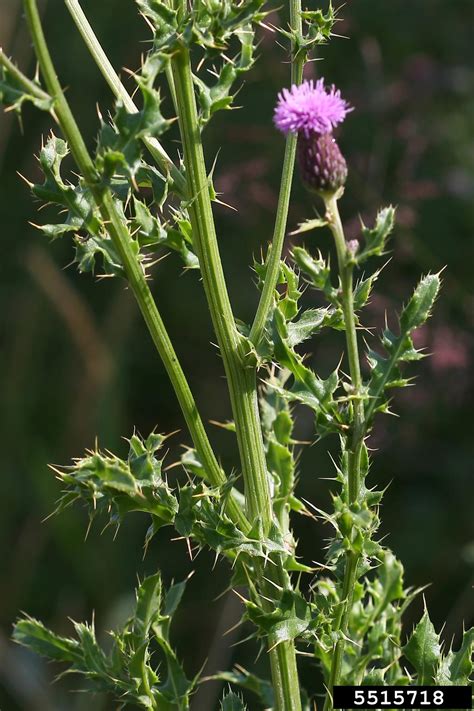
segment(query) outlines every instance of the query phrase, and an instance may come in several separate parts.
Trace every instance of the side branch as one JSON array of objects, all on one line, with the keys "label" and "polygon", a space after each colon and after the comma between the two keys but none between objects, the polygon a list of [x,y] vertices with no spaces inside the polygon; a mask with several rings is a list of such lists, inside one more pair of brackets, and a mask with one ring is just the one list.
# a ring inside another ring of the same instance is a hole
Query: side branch
[{"label": "side branch", "polygon": [[[93,59],[116,98],[121,100],[129,113],[138,113],[138,108],[120,80],[118,75],[109,60],[80,5],[79,0],[65,0],[66,6]],[[144,137],[143,142],[158,165],[166,172],[170,174],[178,191],[182,197],[186,197],[187,187],[185,178],[168,155],[162,145],[156,138]]]},{"label": "side branch", "polygon": [[200,131],[188,48],[183,46],[171,57],[171,62],[179,121],[189,193],[192,199],[189,209],[193,233],[193,241],[199,260],[205,293],[227,376],[244,480],[248,516],[251,522],[258,518],[262,521],[264,530],[268,532],[273,515],[256,393],[255,374],[253,368],[246,367],[246,350],[248,345],[238,332],[228,294],[217,242]]},{"label": "side branch", "polygon": [[[362,380],[360,368],[353,295],[353,265],[346,243],[337,203],[337,193],[325,199],[328,224],[333,234],[337,254],[342,296],[342,303],[345,325],[347,350],[352,388],[353,414],[353,424],[349,440],[348,463],[348,505],[350,506],[358,501],[360,493],[361,455],[365,431],[364,407],[362,397]],[[323,711],[329,711],[332,707],[332,688],[339,683],[355,584],[357,579],[357,571],[360,555],[354,551],[348,550],[345,557],[345,566],[340,610],[335,621],[335,631],[338,635],[333,652],[328,690]]]},{"label": "side branch", "polygon": [[51,100],[50,95],[42,90],[36,83],[31,81],[7,56],[0,47],[0,65],[4,67],[9,73],[24,89],[26,91],[37,99],[46,102]]},{"label": "side branch", "polygon": [[[61,87],[47,47],[37,7],[36,0],[24,0],[26,14],[36,53],[48,91],[55,103],[54,107],[58,122],[68,143],[75,161],[81,172],[108,227],[109,234],[120,257],[129,282],[158,352],[172,383],[196,449],[203,463],[211,484],[221,487],[227,480],[218,463],[210,444],[192,394],[148,285],[142,268],[133,251],[130,234],[117,209],[110,191],[100,184],[98,174]],[[243,530],[249,530],[249,525],[238,502],[230,496],[227,506],[228,513]]]},{"label": "side branch", "polygon": [[[250,339],[256,348],[259,345],[272,305],[280,267],[280,263],[285,237],[297,146],[297,135],[292,133],[287,136],[276,217],[272,241],[267,258],[267,267],[265,279],[256,314],[251,328]],[[298,51],[293,42],[291,49],[292,54],[291,73],[291,84],[301,84],[305,60],[305,55],[303,51]],[[301,0],[290,0],[290,26],[300,37],[302,33]]]},{"label": "side branch", "polygon": [[[257,397],[256,370],[247,363],[248,342],[238,333],[228,295],[217,242],[198,118],[189,51],[186,46],[182,46],[170,59],[190,197],[192,201],[189,207],[193,233],[193,242],[199,259],[205,292],[227,376],[245,487],[247,513],[252,523],[259,520],[266,535],[269,531],[273,520],[273,512]],[[294,641],[279,641],[274,635],[270,635],[268,641],[276,711],[301,711],[299,684]],[[260,586],[265,589],[264,570],[259,570],[258,575]],[[284,572],[277,561],[278,569],[266,574],[275,575]]]}]

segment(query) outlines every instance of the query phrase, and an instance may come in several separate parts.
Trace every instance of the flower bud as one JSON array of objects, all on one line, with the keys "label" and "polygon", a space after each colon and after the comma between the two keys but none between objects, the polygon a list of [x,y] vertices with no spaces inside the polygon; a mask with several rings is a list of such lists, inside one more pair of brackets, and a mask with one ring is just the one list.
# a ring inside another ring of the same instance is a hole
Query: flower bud
[{"label": "flower bud", "polygon": [[347,249],[349,253],[354,258],[356,254],[359,249],[359,242],[356,238],[347,242]]},{"label": "flower bud", "polygon": [[320,134],[312,133],[308,136],[300,132],[298,139],[298,159],[303,183],[309,189],[319,193],[334,193],[345,185],[347,175],[347,164],[336,142],[331,133]]}]

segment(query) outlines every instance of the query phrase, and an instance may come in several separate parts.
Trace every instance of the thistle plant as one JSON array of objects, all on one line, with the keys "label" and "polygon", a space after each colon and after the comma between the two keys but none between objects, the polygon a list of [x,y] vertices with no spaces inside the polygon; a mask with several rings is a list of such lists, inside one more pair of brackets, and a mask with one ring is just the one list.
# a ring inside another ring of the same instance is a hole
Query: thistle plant
[{"label": "thistle plant", "polygon": [[[44,182],[29,184],[36,199],[58,207],[58,222],[39,227],[49,239],[71,239],[78,270],[118,278],[130,287],[172,385],[193,444],[178,462],[188,475],[185,483],[172,485],[163,465],[165,434],[131,435],[127,459],[95,448],[56,472],[63,488],[57,508],[60,513],[79,500],[95,515],[118,525],[136,511],[148,517],[147,549],[162,526],[171,526],[197,548],[207,547],[229,562],[229,587],[243,589],[244,620],[268,659],[268,679],[258,678],[252,670],[222,670],[218,677],[234,687],[223,695],[221,709],[238,711],[247,708],[241,693],[254,693],[255,708],[295,711],[332,707],[334,685],[465,685],[471,680],[474,630],[465,631],[458,650],[443,646],[426,610],[412,633],[402,627],[402,615],[420,591],[404,587],[403,566],[377,536],[382,495],[371,472],[368,442],[375,418],[389,412],[391,390],[411,383],[404,370],[425,355],[413,345],[413,332],[427,321],[439,290],[440,274],[424,275],[400,312],[396,329],[385,328],[379,338],[366,329],[362,314],[382,268],[369,266],[385,255],[395,219],[394,207],[381,208],[372,227],[361,226],[360,239],[347,242],[338,210],[349,169],[332,133],[353,109],[325,79],[303,81],[303,68],[317,46],[329,41],[336,20],[334,8],[306,10],[299,0],[285,2],[288,18],[276,30],[287,44],[289,56],[288,89],[281,89],[273,119],[286,141],[272,241],[263,259],[253,264],[260,293],[253,323],[242,323],[233,312],[220,257],[213,212],[217,196],[209,163],[204,154],[205,128],[221,111],[235,108],[235,96],[245,76],[257,61],[256,48],[273,6],[263,0],[136,0],[152,42],[135,77],[137,98],[132,99],[107,58],[77,0],[64,0],[70,15],[117,101],[112,119],[101,118],[94,150],[89,148],[72,113],[49,51],[35,0],[24,0],[25,14],[39,66],[39,76],[31,80],[2,52],[0,100],[19,113],[25,100],[50,114],[54,127],[38,154]],[[122,629],[113,631],[109,650],[100,647],[92,624],[74,622],[74,637],[61,637],[30,616],[17,620],[13,638],[83,678],[86,689],[104,690],[122,707],[178,711],[188,709],[200,678],[189,678],[173,647],[171,623],[185,590],[186,580],[164,590],[159,571],[139,583],[134,611]],[[224,370],[233,414],[228,427],[238,443],[238,473],[223,470],[149,287],[155,259],[168,250],[201,279]],[[330,512],[298,498],[297,444],[294,432],[298,404],[310,409],[314,417],[313,442],[336,436],[341,452],[334,466]],[[325,519],[332,533],[323,565],[307,565],[298,555],[291,523],[295,514]],[[300,222],[290,259],[282,259],[295,162],[305,185],[322,208],[320,216]],[[339,332],[343,356],[326,379],[310,366],[302,348],[312,338],[322,339],[329,328]],[[302,234],[328,228],[334,239],[336,262],[301,245]],[[301,688],[297,654],[311,657],[322,673],[320,688],[307,691]],[[180,161],[174,161],[166,147],[166,133],[177,119],[181,143]],[[302,294],[315,291],[322,306],[302,307]],[[70,154],[75,170],[65,173],[62,162]],[[170,100],[163,102],[157,81],[166,85]]]}]

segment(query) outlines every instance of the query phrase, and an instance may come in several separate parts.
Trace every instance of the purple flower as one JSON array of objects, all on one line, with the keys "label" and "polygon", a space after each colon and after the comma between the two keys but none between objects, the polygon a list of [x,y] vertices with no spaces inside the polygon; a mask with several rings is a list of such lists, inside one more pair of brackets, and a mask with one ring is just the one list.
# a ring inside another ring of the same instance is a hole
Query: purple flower
[{"label": "purple flower", "polygon": [[285,134],[290,132],[303,134],[307,139],[312,133],[321,134],[331,133],[334,127],[343,121],[347,113],[352,110],[348,103],[341,98],[340,91],[333,85],[327,90],[324,85],[324,79],[320,78],[316,83],[312,80],[304,82],[300,85],[294,85],[289,89],[283,89],[279,96],[274,115],[274,122],[276,127]]}]

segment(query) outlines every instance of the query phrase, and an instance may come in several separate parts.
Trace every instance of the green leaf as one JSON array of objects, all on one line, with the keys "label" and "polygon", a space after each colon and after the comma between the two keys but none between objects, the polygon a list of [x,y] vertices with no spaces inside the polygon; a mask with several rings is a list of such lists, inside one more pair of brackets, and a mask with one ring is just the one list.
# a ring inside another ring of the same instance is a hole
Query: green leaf
[{"label": "green leaf", "polygon": [[332,29],[336,19],[336,12],[333,7],[331,2],[326,12],[320,9],[316,10],[304,10],[300,13],[303,20],[303,26],[302,33],[299,29],[291,29],[287,31],[279,28],[279,32],[290,40],[294,49],[294,55],[302,54],[305,59],[316,46],[326,43],[332,34]]},{"label": "green leaf", "polygon": [[169,128],[173,121],[164,118],[161,112],[161,100],[160,93],[153,88],[154,75],[150,74],[146,77],[137,75],[136,80],[142,96],[142,110],[130,113],[120,99],[116,103],[116,110],[111,124],[102,122],[98,140],[96,163],[97,169],[107,184],[111,183],[114,177],[122,176],[131,181],[132,186],[141,167],[142,147],[140,140],[144,138],[152,138],[160,136]]},{"label": "green leaf", "polygon": [[[94,684],[94,688],[111,694],[117,702],[123,703],[124,699],[143,708],[155,708],[161,711],[189,711],[189,699],[196,682],[188,680],[169,642],[169,630],[172,615],[176,609],[182,594],[184,584],[180,583],[170,589],[163,609],[161,590],[161,579],[159,573],[145,579],[136,592],[137,601],[134,614],[121,631],[112,633],[112,647],[108,656],[98,644],[93,626],[73,622],[77,640],[59,637],[31,618],[19,620],[15,626],[14,637],[15,641],[50,659],[68,664],[68,671],[81,674]],[[162,683],[150,664],[149,645],[154,637],[159,646],[165,662]]]},{"label": "green leaf", "polygon": [[413,666],[418,673],[417,684],[422,685],[433,685],[440,661],[441,651],[439,636],[436,632],[433,625],[430,620],[426,608],[423,616],[402,651],[404,655]]},{"label": "green leaf", "polygon": [[474,650],[474,627],[464,633],[460,649],[456,652],[452,653],[452,657],[450,661],[450,674],[452,683],[456,685],[468,684],[472,681],[472,677],[474,670],[473,658]]},{"label": "green leaf", "polygon": [[312,607],[299,593],[289,590],[284,590],[279,599],[274,601],[274,608],[270,613],[249,599],[246,603],[246,610],[245,617],[250,620],[257,626],[260,636],[272,635],[276,645],[285,641],[292,640],[305,634],[311,636],[311,631],[316,624]]},{"label": "green leaf", "polygon": [[244,703],[241,697],[236,694],[232,692],[227,692],[221,702],[221,711],[247,711],[247,707]]},{"label": "green leaf", "polygon": [[[61,175],[62,163],[69,153],[67,144],[52,133],[46,144],[41,150],[39,159],[44,178],[43,183],[31,185],[32,193],[46,203],[53,203],[61,208],[61,221],[57,224],[38,226],[49,238],[58,238],[70,232],[74,233],[74,240],[76,252],[76,261],[81,272],[94,271],[97,259],[100,256],[105,274],[124,277],[121,261],[103,223],[93,195],[80,178],[76,185],[64,182]],[[116,200],[116,206],[125,224],[127,219],[124,213],[122,204]],[[132,245],[140,259],[139,245],[132,239]]]},{"label": "green leaf", "polygon": [[341,328],[343,323],[342,315],[340,311],[328,306],[327,308],[319,308],[309,309],[303,312],[297,321],[289,321],[287,324],[288,342],[291,348],[303,342],[326,327]]},{"label": "green leaf", "polygon": [[163,446],[164,437],[153,434],[145,442],[135,435],[131,438],[128,459],[124,460],[110,453],[106,454],[98,450],[76,460],[73,466],[57,471],[60,478],[66,486],[66,491],[58,506],[58,510],[62,510],[74,500],[82,500],[88,505],[91,516],[95,516],[102,511],[107,512],[112,522],[119,523],[125,514],[131,511],[140,511],[152,515],[155,529],[172,522],[178,509],[178,502],[161,475],[162,463],[156,454]]},{"label": "green leaf", "polygon": [[141,584],[137,592],[137,598],[135,612],[133,620],[133,629],[136,640],[136,646],[138,646],[147,639],[151,627],[159,615],[162,601],[161,596],[162,588],[161,575],[157,572],[155,575],[147,577]]},{"label": "green leaf", "polygon": [[62,637],[53,633],[37,620],[29,616],[20,620],[14,625],[13,637],[14,641],[33,650],[35,653],[53,660],[74,664],[79,662],[82,655],[77,641]]},{"label": "green leaf", "polygon": [[315,412],[317,434],[320,438],[331,432],[340,432],[341,414],[337,402],[333,397],[339,382],[338,370],[334,371],[326,380],[321,379],[309,368],[303,362],[303,358],[296,353],[290,345],[288,335],[288,325],[279,310],[275,309],[273,315],[272,339],[274,346],[274,357],[278,364],[289,370],[294,375],[294,383],[291,388],[276,388],[277,392],[289,402],[300,402],[310,407]]},{"label": "green leaf", "polygon": [[370,298],[375,282],[380,274],[380,270],[378,270],[365,279],[360,279],[355,286],[353,298],[354,300],[354,307],[355,311],[359,311],[366,305]]},{"label": "green leaf", "polygon": [[472,683],[474,670],[474,662],[473,658],[474,650],[474,627],[469,630],[464,632],[460,648],[457,652],[449,651],[447,655],[442,658],[436,681],[439,685],[466,685]]},{"label": "green leaf", "polygon": [[440,278],[439,274],[427,274],[420,282],[416,288],[410,300],[404,308],[400,317],[400,325],[401,331],[409,333],[423,324],[428,318],[439,291],[440,285]]},{"label": "green leaf", "polygon": [[334,288],[331,282],[331,272],[329,262],[324,259],[320,252],[315,260],[307,250],[301,247],[295,247],[292,252],[292,256],[295,262],[312,286],[318,290],[323,292],[328,302],[340,310],[341,307],[338,295],[338,290]]},{"label": "green leaf", "polygon": [[367,420],[369,422],[376,411],[387,411],[389,405],[384,398],[384,391],[389,388],[405,386],[409,382],[402,377],[399,367],[400,363],[418,360],[424,355],[414,347],[411,335],[413,331],[424,323],[429,316],[440,287],[440,279],[439,274],[427,274],[420,282],[416,288],[413,295],[403,310],[399,320],[399,334],[397,335],[387,328],[383,331],[381,342],[388,355],[384,356],[373,350],[369,350],[367,357],[371,372],[371,376],[368,387],[369,399],[366,406]]},{"label": "green leaf", "polygon": [[391,551],[387,550],[384,553],[382,563],[377,572],[383,589],[383,597],[380,608],[380,612],[387,604],[404,596],[403,579],[403,567],[400,561],[395,557]]},{"label": "green leaf", "polygon": [[[62,226],[63,232],[70,230],[78,231],[83,228],[92,236],[96,237],[100,234],[101,226],[100,217],[89,190],[80,183],[76,186],[64,183],[61,174],[62,161],[68,156],[69,150],[66,142],[52,134],[40,152],[39,158],[40,166],[44,175],[44,183],[32,185],[32,191],[35,196],[46,202],[51,202],[67,209],[67,216]],[[46,226],[46,232],[50,231],[52,226]]]},{"label": "green leaf", "polygon": [[134,212],[132,223],[140,247],[150,249],[158,247],[166,247],[180,254],[186,268],[191,269],[199,268],[199,260],[193,251],[191,226],[188,217],[181,212],[175,211],[172,225],[161,223],[158,216],[152,214],[149,206],[135,197],[133,198]]},{"label": "green leaf", "polygon": [[365,245],[361,251],[355,255],[355,260],[358,265],[363,263],[372,256],[381,256],[384,252],[387,239],[393,229],[395,217],[395,209],[390,206],[379,211],[377,215],[375,225],[373,229],[368,229],[363,224],[362,234]]},{"label": "green leaf", "polygon": [[177,13],[174,9],[169,8],[167,4],[158,0],[137,0],[137,3],[144,15],[152,20],[156,24],[157,30],[165,27],[170,30],[177,27]]},{"label": "green leaf", "polygon": [[243,689],[250,691],[255,694],[262,705],[266,708],[272,708],[274,703],[274,698],[273,687],[270,681],[265,680],[240,667],[230,672],[226,671],[220,672],[213,677],[215,679],[226,681]]},{"label": "green leaf", "polygon": [[0,104],[10,108],[20,115],[24,102],[30,102],[37,108],[44,111],[50,111],[54,102],[42,89],[41,85],[36,81],[31,81],[42,95],[41,97],[31,91],[27,91],[6,67],[0,66]]},{"label": "green leaf", "polygon": [[318,218],[309,219],[299,224],[297,229],[290,233],[292,235],[303,233],[324,227],[328,225],[327,220],[323,218],[317,217]]}]

